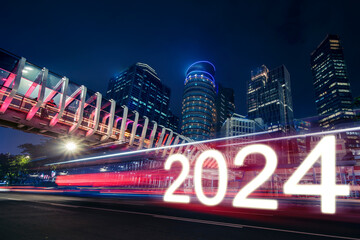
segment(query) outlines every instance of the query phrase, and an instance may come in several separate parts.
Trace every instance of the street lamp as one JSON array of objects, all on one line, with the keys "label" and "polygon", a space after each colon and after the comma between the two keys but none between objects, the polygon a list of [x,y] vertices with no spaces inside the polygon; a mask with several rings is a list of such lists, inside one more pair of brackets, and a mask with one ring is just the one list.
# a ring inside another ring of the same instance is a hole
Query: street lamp
[{"label": "street lamp", "polygon": [[70,152],[72,152],[76,150],[77,149],[77,145],[73,142],[67,142],[65,145],[66,150]]}]

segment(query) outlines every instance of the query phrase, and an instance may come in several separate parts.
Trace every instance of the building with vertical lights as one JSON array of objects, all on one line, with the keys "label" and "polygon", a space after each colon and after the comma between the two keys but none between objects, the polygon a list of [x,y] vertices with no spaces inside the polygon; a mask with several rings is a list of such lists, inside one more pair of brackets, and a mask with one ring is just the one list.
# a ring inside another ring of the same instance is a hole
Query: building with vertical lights
[{"label": "building with vertical lights", "polygon": [[293,123],[294,117],[292,99],[290,76],[290,75],[285,65],[281,65],[269,71],[269,78],[270,82],[279,82],[281,88],[283,100],[285,129],[286,132],[290,132],[294,129]]},{"label": "building with vertical lights", "polygon": [[218,92],[216,100],[216,113],[217,111],[216,129],[217,135],[221,134],[221,128],[226,119],[230,117],[234,114],[235,110],[235,103],[234,90],[231,88],[226,88],[219,84],[218,87]]},{"label": "building with vertical lights", "polygon": [[163,84],[154,69],[146,64],[137,62],[139,63],[134,64],[114,77],[110,79],[106,96],[107,98],[114,99],[120,106],[125,105],[131,110],[135,110],[142,116],[146,116],[151,120],[155,121],[159,124],[172,129],[173,131],[178,132],[179,119],[173,115],[169,108],[171,91],[170,88]]},{"label": "building with vertical lights", "polygon": [[[315,100],[317,112],[319,116],[318,125],[323,129],[333,129],[346,127],[348,125],[353,125],[356,114],[353,110],[353,101],[350,84],[347,73],[347,69],[344,57],[343,48],[339,36],[335,35],[327,35],[323,41],[319,45],[311,54],[311,67],[313,78],[313,84],[315,92]],[[337,160],[339,164],[347,163],[348,165],[357,161],[360,153],[360,135],[356,132],[347,131],[343,133],[337,134],[337,145],[339,145],[337,152]],[[312,145],[321,139],[313,137]]]},{"label": "building with vertical lights", "polygon": [[191,65],[186,72],[186,76],[184,84],[184,89],[182,105],[182,119],[181,130],[183,135],[195,140],[205,140],[214,137],[216,124],[216,109],[215,104],[216,100],[217,88],[214,77],[215,73],[215,68],[213,64],[207,61],[199,61]]},{"label": "building with vertical lights", "polygon": [[334,129],[337,124],[348,122],[353,119],[355,114],[352,109],[352,97],[344,56],[343,49],[338,35],[327,35],[325,39],[320,44],[311,54],[311,67],[313,78],[313,84],[315,92],[315,100],[317,112],[320,117],[319,122],[320,127],[327,129]]},{"label": "building with vertical lights", "polygon": [[247,98],[247,103],[248,117],[251,119],[262,118],[269,132],[290,132],[293,128],[293,114],[292,99],[290,83],[290,75],[285,66],[282,65],[270,71],[264,64],[262,66],[251,72],[251,79],[248,83]]}]

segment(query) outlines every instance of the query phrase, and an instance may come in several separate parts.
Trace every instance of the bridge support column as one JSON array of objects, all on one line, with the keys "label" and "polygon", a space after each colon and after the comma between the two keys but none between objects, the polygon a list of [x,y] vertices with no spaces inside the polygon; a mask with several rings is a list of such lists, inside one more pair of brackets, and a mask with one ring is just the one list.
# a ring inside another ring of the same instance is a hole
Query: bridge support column
[{"label": "bridge support column", "polygon": [[[69,134],[71,134],[75,132],[79,127],[83,119],[83,115],[86,97],[87,88],[83,85],[77,90],[73,94],[77,95],[77,92],[81,91],[79,92],[81,93],[80,100],[80,105],[77,111],[76,110],[76,115],[74,119],[75,122],[71,127],[69,131]],[[66,104],[66,105],[71,104],[69,103],[73,101],[73,99],[68,99],[71,101]]]},{"label": "bridge support column", "polygon": [[[161,128],[162,126],[162,130],[160,136],[158,140],[158,142],[156,146],[156,148],[161,147],[163,139],[164,139],[166,128],[164,126],[160,125]],[[160,152],[158,151],[160,150],[156,150],[156,153]]]},{"label": "bridge support column", "polygon": [[171,129],[167,129],[171,132],[170,133],[166,142],[166,145],[164,146],[169,146],[171,142],[171,140],[173,136],[173,131]]},{"label": "bridge support column", "polygon": [[148,148],[152,148],[153,143],[154,139],[157,129],[157,122],[153,121],[152,120],[153,124],[153,128],[151,133],[150,140],[148,147]]},{"label": "bridge support column", "polygon": [[[38,81],[40,83],[39,86],[40,89],[39,90],[37,101],[37,103],[31,108],[26,117],[26,120],[30,121],[34,116],[37,112],[39,108],[43,105],[46,86],[48,75],[48,69],[44,68],[43,68],[34,82],[35,85]],[[25,95],[27,95],[26,93]]]},{"label": "bridge support column", "polygon": [[135,115],[134,123],[133,124],[130,138],[129,145],[131,146],[133,145],[136,133],[139,116],[139,113],[137,111],[133,111],[133,112]]},{"label": "bridge support column", "polygon": [[87,138],[93,135],[96,131],[98,127],[99,123],[101,108],[102,98],[102,94],[98,92],[95,93],[96,101],[96,107],[92,114],[90,115],[94,115],[94,121],[93,128],[87,131],[86,135],[86,139]]},{"label": "bridge support column", "polygon": [[[179,138],[180,138],[178,134],[176,132],[175,134],[177,135],[174,141],[173,145],[177,145],[179,142]],[[169,156],[172,155],[175,150],[175,147],[172,147],[170,151]]]},{"label": "bridge support column", "polygon": [[[56,125],[56,124],[62,116],[65,108],[66,100],[66,91],[68,86],[69,80],[69,79],[65,77],[64,76],[58,84],[58,88],[60,85],[60,84],[62,85],[61,90],[59,105],[59,111],[51,120],[49,124],[50,127],[52,127]],[[49,94],[55,96],[57,87],[55,87],[55,90],[52,91],[54,92]]]},{"label": "bridge support column", "polygon": [[114,121],[115,113],[116,101],[112,99],[109,100],[111,104],[110,109],[110,115],[108,121],[108,126],[106,135],[102,136],[100,141],[104,141],[110,138],[111,136],[113,131]]},{"label": "bridge support column", "polygon": [[[171,129],[167,129],[171,132],[170,133],[166,142],[165,146],[169,146],[171,142],[171,140],[173,136],[173,131]],[[167,148],[163,150],[162,158],[163,156],[164,158],[166,154],[168,149]]]},{"label": "bridge support column", "polygon": [[[19,61],[17,65],[16,75],[13,81],[10,81],[7,87],[11,85],[12,82],[13,84],[13,86],[10,93],[5,99],[2,104],[0,110],[0,114],[6,113],[5,112],[9,106],[18,90],[21,80],[23,70],[25,65],[26,59],[22,57]],[[6,91],[6,89],[3,90]],[[2,98],[2,95],[1,96]]]},{"label": "bridge support column", "polygon": [[121,143],[125,142],[125,134],[126,126],[128,111],[128,107],[124,105],[121,107],[124,109],[123,113],[123,117],[121,121],[121,126],[120,131],[119,140]]},{"label": "bridge support column", "polygon": [[[180,143],[182,144],[185,144],[186,142],[186,138],[184,136],[180,136],[182,137],[180,138],[184,140]],[[177,152],[179,154],[183,153],[182,152],[182,148],[183,150],[184,146],[180,146],[180,147]]]},{"label": "bridge support column", "polygon": [[148,126],[149,121],[148,117],[144,116],[145,120],[144,125],[143,127],[141,136],[138,149],[142,149],[143,148],[145,139]]}]

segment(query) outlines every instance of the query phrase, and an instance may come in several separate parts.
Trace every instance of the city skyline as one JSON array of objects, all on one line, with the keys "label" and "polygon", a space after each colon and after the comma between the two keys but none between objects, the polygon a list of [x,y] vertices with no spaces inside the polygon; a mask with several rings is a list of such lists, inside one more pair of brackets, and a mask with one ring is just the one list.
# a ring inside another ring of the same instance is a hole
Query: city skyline
[{"label": "city skyline", "polygon": [[360,31],[356,31],[359,0],[241,0],[193,0],[171,1],[165,0],[105,1],[29,1],[20,0],[1,2],[0,75],[0,211],[0,239],[195,239],[265,239],[360,239],[360,173],[360,82],[357,69],[360,63]]},{"label": "city skyline", "polygon": [[[200,60],[208,60],[214,63],[217,68],[217,79],[222,85],[235,89],[236,113],[246,114],[246,82],[250,77],[250,70],[265,63],[270,69],[285,63],[291,75],[295,118],[311,116],[316,114],[310,64],[310,54],[328,33],[338,34],[342,39],[349,75],[354,97],[360,95],[360,83],[356,81],[356,67],[359,63],[359,49],[357,45],[360,39],[360,35],[350,29],[354,9],[348,2],[340,6],[329,3],[324,6],[321,2],[311,3],[306,1],[299,4],[295,1],[281,1],[276,4],[250,1],[239,3],[225,3],[209,2],[205,5],[200,2],[173,5],[165,4],[172,11],[163,11],[157,8],[160,4],[143,4],[119,3],[117,7],[101,6],[89,4],[86,11],[82,12],[80,3],[57,5],[56,11],[47,5],[36,3],[23,3],[27,8],[18,9],[15,4],[8,2],[3,5],[4,26],[9,36],[1,40],[1,47],[22,56],[39,65],[66,76],[71,80],[86,85],[92,89],[105,93],[107,79],[136,62],[144,62],[155,68],[163,82],[171,87],[173,93],[170,105],[175,114],[180,116],[183,82],[184,72],[191,63]],[[18,32],[18,26],[22,26],[23,21],[10,16],[15,11],[19,11],[19,15],[31,18],[34,23]],[[1,129],[0,134],[12,135],[13,130]],[[205,20],[208,15],[214,16],[212,21],[200,21],[202,15]],[[30,14],[41,10],[46,15]],[[33,137],[23,137],[27,142],[32,141]],[[66,13],[66,18],[62,20],[63,13]],[[335,18],[336,14],[344,17]],[[142,28],[141,34],[136,30]],[[223,14],[217,14],[220,9]],[[42,22],[43,17],[48,21]],[[42,35],[45,30],[46,38]]]},{"label": "city skyline", "polygon": [[[42,41],[35,33],[42,30],[40,25],[35,32],[25,29],[32,36],[26,44],[19,44],[22,40],[15,37],[8,39],[2,39],[2,47],[18,55],[28,56],[31,61],[68,77],[76,82],[87,84],[91,88],[105,92],[106,88],[101,82],[116,74],[135,62],[144,62],[156,69],[161,79],[166,83],[175,87],[182,86],[183,74],[191,63],[200,60],[208,60],[216,64],[218,74],[217,78],[224,86],[229,87],[239,86],[236,90],[237,106],[236,113],[246,113],[246,107],[238,103],[245,102],[246,82],[250,75],[249,71],[265,63],[270,69],[285,64],[291,74],[294,84],[294,98],[295,117],[305,117],[316,113],[315,107],[310,100],[314,100],[314,93],[308,94],[312,99],[306,101],[310,104],[302,104],[299,98],[305,88],[299,82],[308,82],[307,86],[312,86],[312,80],[309,57],[312,52],[329,32],[337,34],[342,38],[349,70],[350,80],[355,82],[355,67],[358,61],[355,54],[359,51],[356,47],[358,36],[347,28],[350,19],[344,18],[331,25],[336,19],[326,18],[327,24],[320,30],[313,34],[314,26],[309,26],[308,21],[313,20],[317,23],[313,16],[321,3],[314,3],[312,8],[304,10],[302,6],[290,1],[285,1],[276,9],[269,3],[258,4],[254,3],[234,4],[224,3],[219,5],[210,1],[208,6],[203,6],[214,13],[216,5],[225,11],[239,10],[245,13],[245,9],[259,8],[259,12],[253,16],[246,14],[237,20],[241,24],[231,32],[227,32],[223,39],[200,41],[213,35],[209,27],[225,23],[231,19],[214,18],[215,25],[205,25],[202,34],[195,34],[190,38],[172,28],[176,26],[186,27],[193,32],[199,26],[189,25],[191,18],[185,22],[176,21],[165,12],[159,15],[169,18],[170,23],[163,25],[164,29],[161,33],[168,35],[169,40],[181,36],[178,40],[165,46],[161,45],[166,40],[160,40],[162,36],[153,36],[147,41],[128,42],[135,39],[135,32],[129,32],[129,28],[117,22],[103,30],[110,38],[115,33],[108,31],[113,27],[119,25],[124,28],[124,32],[132,33],[123,44],[113,42],[108,39],[112,45],[106,46],[101,42],[95,42],[78,35],[75,27],[69,27],[61,33],[71,33],[75,41],[63,41],[64,36],[59,40],[52,38],[52,42]],[[266,7],[278,12],[278,19],[268,19],[275,22],[267,31],[263,26],[255,31],[250,27],[257,27],[264,23],[269,14]],[[333,8],[331,3],[326,6],[328,11],[336,11],[340,14],[353,11],[346,5]],[[65,5],[57,7],[68,10],[68,22],[80,18],[70,9]],[[54,30],[59,26],[66,23],[55,22],[53,12],[49,21],[55,24],[53,28],[47,29],[53,34],[61,34]],[[94,6],[90,6],[83,19],[91,19],[90,15],[97,10]],[[100,14],[94,17],[93,21],[108,22],[109,18]],[[83,31],[87,34],[93,33],[91,27],[95,27],[90,23],[84,25]],[[134,23],[126,22],[141,27],[142,20],[147,17],[139,15]],[[177,114],[181,111],[181,107],[173,100],[170,104]],[[221,45],[230,39],[243,41],[233,42],[227,47]],[[9,3],[5,3],[4,8],[10,11],[15,7]],[[186,8],[185,4],[173,9],[177,13]],[[131,3],[121,3],[130,8],[130,12],[135,10]],[[11,26],[16,26],[17,22],[11,22],[7,26],[12,34]],[[29,8],[47,8],[44,6],[35,4]],[[285,25],[287,19],[292,19],[294,25]],[[289,27],[293,30],[285,33],[281,27]],[[181,94],[174,94],[173,99],[181,99]],[[247,24],[242,24],[242,18],[249,18]],[[115,15],[117,21],[123,17],[120,13]],[[200,3],[194,3],[193,9],[199,8]],[[100,6],[100,10],[111,10],[105,6]],[[144,12],[147,5],[143,5],[139,12]],[[147,24],[157,23],[158,19],[152,20]],[[85,56],[87,61],[79,65]],[[226,29],[213,29],[221,32]],[[97,41],[101,36],[94,35]],[[269,31],[274,37],[268,36]],[[167,60],[173,55],[172,61]],[[254,20],[259,15],[261,19]],[[260,42],[259,36],[264,37]],[[154,48],[151,52],[148,47]],[[39,16],[33,16],[35,20]],[[77,49],[70,48],[71,45]]]},{"label": "city skyline", "polygon": [[[27,136],[31,138],[34,137],[34,136],[30,134],[22,133],[21,132],[14,135],[23,136]],[[38,137],[40,136],[35,136],[37,142],[38,142],[44,138]],[[176,111],[176,116],[179,116],[181,122],[181,114],[177,114],[177,112]],[[124,71],[126,71],[126,69],[127,69],[133,65],[129,65],[125,70],[119,72],[120,73]],[[238,102],[238,100],[235,95],[235,102]],[[173,100],[172,101],[170,97],[170,102],[177,102]],[[106,95],[106,92],[102,92],[102,94]],[[11,131],[17,131],[15,130],[9,129],[11,133]],[[244,104],[246,107],[246,100]],[[236,111],[235,109],[235,113],[239,113]],[[20,150],[15,151],[18,152],[20,152]],[[2,130],[4,129],[0,129],[0,133],[1,131]],[[147,65],[146,62],[145,65]],[[166,83],[167,82],[163,83],[166,84]],[[220,84],[222,83],[217,83]],[[233,88],[228,88],[231,89]],[[237,109],[239,108],[238,106]],[[281,66],[283,66],[282,64]],[[294,112],[296,112],[295,110]],[[243,114],[242,112],[241,114]],[[181,107],[181,104],[180,105]],[[181,127],[181,124],[180,125]],[[180,132],[180,129],[179,130]]]}]

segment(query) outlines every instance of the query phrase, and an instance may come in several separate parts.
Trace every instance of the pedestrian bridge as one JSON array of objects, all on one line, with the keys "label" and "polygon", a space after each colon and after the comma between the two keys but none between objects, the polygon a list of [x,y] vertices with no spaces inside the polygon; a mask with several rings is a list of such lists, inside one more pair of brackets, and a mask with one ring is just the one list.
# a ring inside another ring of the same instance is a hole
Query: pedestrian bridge
[{"label": "pedestrian bridge", "polygon": [[[138,112],[129,110],[126,106],[119,106],[114,100],[104,98],[100,92],[93,91],[84,86],[70,81],[67,77],[56,74],[44,67],[40,67],[27,61],[24,57],[19,57],[0,48],[0,126],[8,127],[32,133],[56,138],[69,137],[80,139],[88,145],[99,145],[118,144],[125,145],[135,150],[139,149],[169,146],[192,142],[192,140],[174,132],[170,129],[160,125],[144,116],[139,116]],[[195,151],[206,147],[197,143],[196,147],[191,145],[175,147],[168,151],[163,148],[159,150],[164,156],[175,152],[185,152],[190,156],[202,151]]]}]

